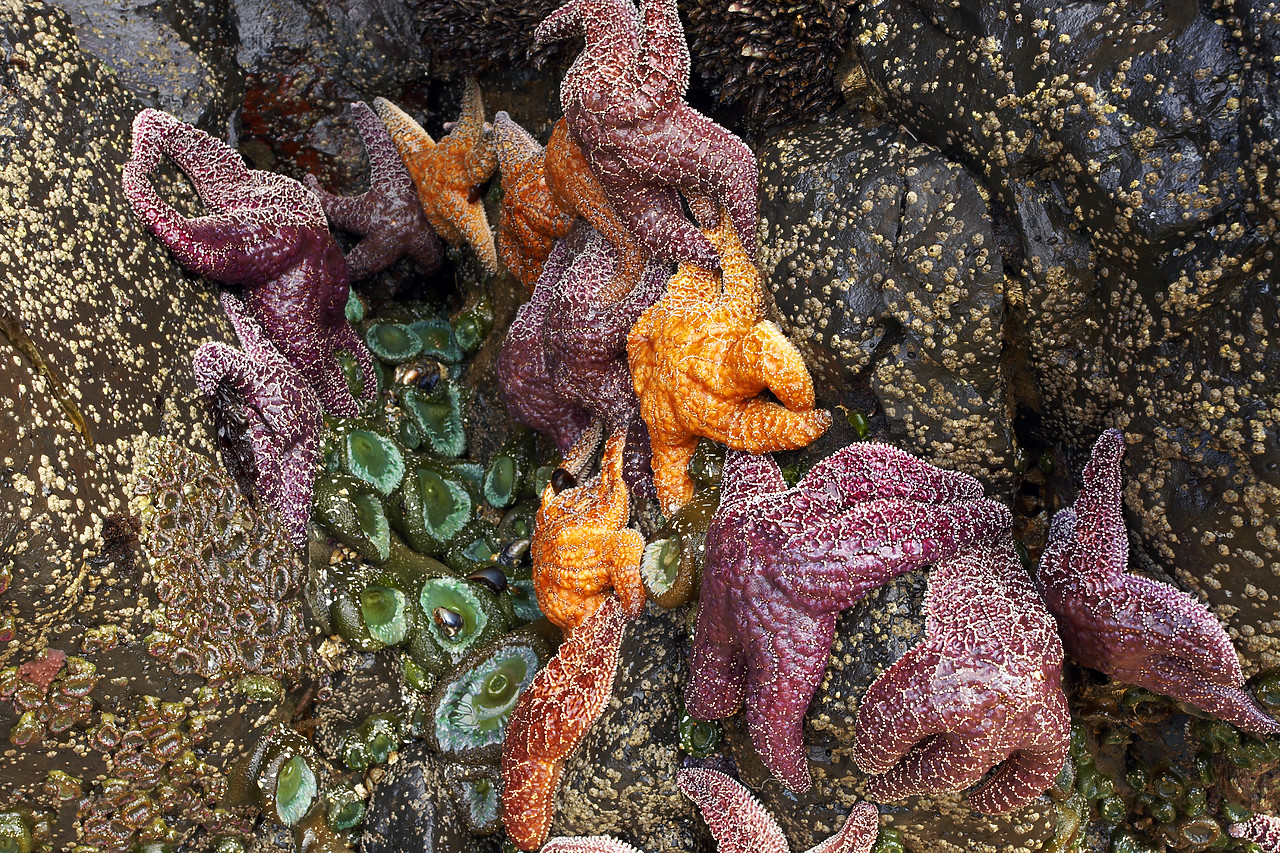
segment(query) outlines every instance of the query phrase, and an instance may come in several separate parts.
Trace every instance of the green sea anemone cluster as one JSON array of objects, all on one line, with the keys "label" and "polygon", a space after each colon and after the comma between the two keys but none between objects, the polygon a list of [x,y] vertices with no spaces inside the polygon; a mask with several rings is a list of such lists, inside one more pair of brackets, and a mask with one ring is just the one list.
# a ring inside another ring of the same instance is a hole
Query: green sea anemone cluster
[{"label": "green sea anemone cluster", "polygon": [[[18,717],[8,733],[10,744],[21,747],[40,743],[47,733],[59,734],[89,719],[94,704],[88,696],[98,682],[96,667],[84,658],[53,653],[47,649],[41,658],[25,666],[10,666],[0,671],[0,699],[12,700]],[[45,677],[37,677],[31,667],[57,670]]]},{"label": "green sea anemone cluster", "polygon": [[348,769],[360,771],[385,763],[403,739],[402,725],[400,720],[389,714],[373,714],[368,717],[358,726],[346,734],[342,746],[342,760]]},{"label": "green sea anemone cluster", "polygon": [[641,579],[647,595],[660,606],[670,608],[682,605],[697,595],[705,554],[705,537],[711,518],[719,504],[719,488],[712,486],[701,490],[664,525],[645,547],[641,564]]}]

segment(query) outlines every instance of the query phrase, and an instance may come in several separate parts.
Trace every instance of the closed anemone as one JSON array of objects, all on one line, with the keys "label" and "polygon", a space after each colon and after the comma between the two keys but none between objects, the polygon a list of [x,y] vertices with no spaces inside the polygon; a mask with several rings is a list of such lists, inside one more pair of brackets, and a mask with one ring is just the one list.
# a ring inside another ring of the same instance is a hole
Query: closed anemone
[{"label": "closed anemone", "polygon": [[0,853],[32,853],[34,843],[30,829],[20,813],[16,812],[0,812]]},{"label": "closed anemone", "polygon": [[501,808],[500,787],[495,780],[486,775],[480,775],[473,778],[459,778],[452,783],[455,798],[462,807],[462,817],[469,831],[475,835],[484,835],[496,832],[501,824]]},{"label": "closed anemone", "polygon": [[363,492],[364,487],[360,480],[345,475],[322,475],[317,481],[315,488],[314,509],[315,520],[334,538],[356,551],[367,560],[376,563],[386,562],[390,553],[390,532],[386,516],[381,503],[374,495]]},{"label": "closed anemone", "polygon": [[418,491],[421,502],[422,519],[429,531],[442,541],[446,541],[458,532],[471,518],[471,498],[463,487],[428,469],[422,468],[417,471]]},{"label": "closed anemone", "polygon": [[399,364],[409,361],[418,355],[423,350],[423,342],[411,328],[397,323],[379,323],[371,326],[366,331],[365,338],[370,350],[381,360],[390,364]]},{"label": "closed anemone", "polygon": [[277,773],[275,789],[275,812],[280,821],[287,826],[292,826],[298,823],[309,810],[316,796],[317,784],[315,775],[304,757],[300,755],[293,755],[281,764]]},{"label": "closed anemone", "polygon": [[401,391],[401,403],[406,412],[414,419],[431,451],[445,457],[456,457],[462,454],[466,446],[466,437],[462,421],[460,392],[451,382],[442,382],[428,394],[414,388],[406,388]]},{"label": "closed anemone", "polygon": [[399,589],[372,583],[360,592],[360,608],[365,627],[373,638],[387,645],[397,645],[405,640],[412,626],[406,596]]},{"label": "closed anemone", "polygon": [[372,486],[381,494],[388,495],[400,484],[405,472],[405,466],[402,454],[391,440],[375,432],[355,428],[347,434],[345,442],[345,455],[346,467],[350,473]]},{"label": "closed anemone", "polygon": [[444,687],[433,716],[434,736],[439,751],[448,754],[469,754],[501,743],[512,711],[520,694],[532,680],[540,665],[537,654],[527,646],[504,647],[470,670],[464,671]]},{"label": "closed anemone", "polygon": [[452,327],[445,318],[435,318],[412,323],[409,328],[422,340],[424,354],[446,364],[456,364],[462,360],[463,355],[457,344]]},{"label": "closed anemone", "polygon": [[487,502],[492,506],[499,508],[509,505],[514,499],[518,470],[516,460],[510,456],[503,454],[495,457],[489,467],[484,480],[484,495]]}]

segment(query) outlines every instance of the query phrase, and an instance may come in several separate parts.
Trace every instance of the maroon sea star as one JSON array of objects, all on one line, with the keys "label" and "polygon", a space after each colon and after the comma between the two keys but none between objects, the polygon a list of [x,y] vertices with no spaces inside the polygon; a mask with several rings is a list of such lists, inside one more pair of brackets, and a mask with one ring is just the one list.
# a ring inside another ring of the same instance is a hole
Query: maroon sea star
[{"label": "maroon sea star", "polygon": [[1227,829],[1232,837],[1245,840],[1257,845],[1263,853],[1280,853],[1280,818],[1269,815],[1256,815],[1246,821],[1233,824]]},{"label": "maroon sea star", "polygon": [[414,260],[423,274],[430,274],[440,267],[443,253],[442,243],[423,212],[417,189],[385,125],[364,101],[350,104],[356,126],[361,136],[370,165],[370,188],[360,196],[349,197],[332,194],[324,190],[313,175],[306,176],[307,184],[320,200],[332,225],[362,238],[346,256],[352,280],[358,280],[386,269],[407,254]]},{"label": "maroon sea star", "polygon": [[[758,801],[741,783],[720,772],[704,768],[683,768],[676,773],[677,787],[697,804],[718,845],[719,853],[788,853],[790,848],[779,826]],[[878,837],[879,822],[877,808],[867,803],[859,803],[852,810],[839,832],[810,849],[807,853],[869,853]],[[597,836],[584,838],[555,838],[542,847],[542,853],[641,853],[635,847],[608,837]]]},{"label": "maroon sea star", "polygon": [[938,562],[930,576],[926,604],[926,637],[872,683],[860,703],[856,721],[855,758],[864,771],[879,774],[868,785],[869,798],[894,801],[911,795],[949,793],[967,788],[995,767],[984,783],[968,795],[971,805],[980,812],[998,815],[1021,807],[1047,789],[1061,770],[1069,746],[1070,716],[1061,684],[1062,647],[1053,622],[1007,536],[978,542]]},{"label": "maroon sea star", "polygon": [[[371,399],[377,388],[371,354],[344,315],[349,293],[349,271],[341,251],[329,233],[320,201],[302,184],[284,176],[248,169],[233,148],[162,111],[147,109],[138,114],[133,125],[132,154],[122,173],[122,186],[135,211],[148,227],[189,269],[223,283],[242,286],[245,306],[279,351],[311,385],[329,413],[352,416],[359,411],[334,354],[342,349],[359,360],[364,376],[364,396]],[[162,200],[147,178],[166,154],[190,177],[203,203],[214,211],[210,215],[187,219]]]},{"label": "maroon sea star", "polygon": [[571,0],[541,22],[535,33],[536,46],[582,33],[587,43],[562,80],[561,101],[567,123],[613,207],[648,253],[660,258],[689,262],[710,270],[719,269],[719,257],[705,236],[684,216],[679,195],[692,200],[710,197],[728,212],[750,257],[755,260],[758,180],[755,159],[743,141],[686,104],[690,59],[674,0],[645,0],[642,17],[630,0]]},{"label": "maroon sea star", "polygon": [[967,475],[941,470],[889,446],[871,443],[847,446],[816,465],[794,488],[788,490],[777,465],[768,457],[730,450],[724,465],[721,502],[708,528],[698,621],[694,635],[687,709],[697,719],[718,719],[734,714],[745,700],[750,737],[766,766],[793,791],[807,790],[811,785],[803,750],[802,719],[827,665],[837,616],[872,589],[903,572],[948,558],[978,542],[990,540],[1010,527],[1010,514],[1004,506],[984,498],[981,484]]},{"label": "maroon sea star", "polygon": [[1121,513],[1123,435],[1113,428],[1099,436],[1083,474],[1083,486],[1073,507],[1061,511],[1054,517],[1038,574],[1046,604],[1055,617],[1067,652],[1081,663],[1116,678],[1186,702],[1249,732],[1280,733],[1280,724],[1261,710],[1244,688],[1244,676],[1232,642],[1214,615],[1202,603],[1168,584],[1125,572],[1129,541]]},{"label": "maroon sea star", "polygon": [[243,306],[234,296],[224,293],[221,300],[244,349],[240,350],[220,342],[206,342],[197,349],[193,361],[197,386],[218,405],[235,404],[251,447],[257,492],[274,507],[281,522],[297,546],[304,545],[312,501],[312,491],[319,450],[322,414],[317,395],[270,343],[259,325],[243,314]]}]

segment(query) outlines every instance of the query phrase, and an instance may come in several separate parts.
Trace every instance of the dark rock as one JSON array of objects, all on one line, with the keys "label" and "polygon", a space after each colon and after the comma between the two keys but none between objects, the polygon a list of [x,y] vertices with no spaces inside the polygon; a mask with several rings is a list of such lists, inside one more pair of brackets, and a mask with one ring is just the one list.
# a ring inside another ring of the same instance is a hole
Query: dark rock
[{"label": "dark rock", "polygon": [[1003,493],[1010,489],[1015,445],[1001,361],[1003,347],[1004,273],[984,198],[967,171],[892,126],[862,126],[849,116],[778,135],[761,152],[762,264],[785,330],[820,371],[819,396],[855,408],[846,395],[868,386],[883,409],[890,439],[941,466],[973,474]]}]

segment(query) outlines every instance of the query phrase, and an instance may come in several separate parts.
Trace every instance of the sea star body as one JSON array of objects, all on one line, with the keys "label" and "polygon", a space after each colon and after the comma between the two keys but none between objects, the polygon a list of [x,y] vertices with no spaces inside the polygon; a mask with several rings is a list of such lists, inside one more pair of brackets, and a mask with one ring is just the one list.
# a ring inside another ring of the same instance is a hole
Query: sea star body
[{"label": "sea star body", "polygon": [[1280,853],[1280,818],[1269,815],[1256,815],[1246,821],[1229,825],[1228,832],[1233,837],[1257,844],[1263,853]]},{"label": "sea star body", "polygon": [[[349,293],[349,271],[340,249],[330,235],[320,202],[303,184],[283,176],[247,168],[233,148],[164,112],[148,108],[139,113],[133,124],[132,156],[123,169],[122,186],[136,213],[187,268],[223,283],[242,286],[243,303],[279,351],[310,384],[329,413],[347,416],[359,411],[334,354],[342,349],[356,357],[364,374],[364,397],[371,398],[377,387],[371,355],[344,315]],[[161,199],[147,178],[166,154],[190,177],[202,201],[215,212],[188,220]]]},{"label": "sea star body", "polygon": [[485,137],[483,100],[475,79],[467,79],[462,114],[451,130],[438,143],[416,122],[392,103],[382,98],[375,99],[374,109],[385,124],[417,188],[422,207],[430,224],[445,242],[456,247],[471,246],[488,275],[498,271],[497,253],[483,205],[475,190],[490,178],[499,165],[492,142]]},{"label": "sea star body", "polygon": [[367,104],[361,101],[350,104],[354,120],[363,142],[370,164],[370,189],[358,196],[348,197],[333,194],[322,189],[314,176],[307,175],[307,184],[320,200],[331,223],[342,230],[358,235],[361,239],[346,256],[352,280],[357,280],[384,270],[406,255],[412,258],[425,275],[437,270],[442,260],[442,243],[425,216],[416,188],[384,124]]},{"label": "sea star body", "polygon": [[548,187],[561,204],[586,221],[620,252],[621,258],[620,266],[610,287],[600,295],[609,300],[621,298],[638,282],[646,263],[644,251],[614,210],[599,181],[591,170],[581,149],[569,133],[566,121],[562,117],[554,126],[546,149],[544,168]]},{"label": "sea star body", "polygon": [[685,217],[679,198],[709,197],[727,212],[754,261],[758,204],[758,177],[755,159],[743,141],[686,104],[690,59],[674,0],[645,0],[642,17],[630,0],[571,0],[545,19],[535,31],[535,46],[582,33],[587,43],[562,80],[561,100],[568,126],[616,212],[650,255],[718,270],[720,259],[706,237]]},{"label": "sea star body", "polygon": [[[651,439],[655,487],[664,510],[668,515],[692,497],[694,486],[686,470],[700,437],[710,438],[737,449],[760,453],[803,447],[822,434],[832,422],[829,412],[814,409],[814,385],[798,351],[774,323],[763,319],[763,297],[759,274],[746,255],[731,223],[723,216],[718,227],[707,233],[720,255],[723,274],[684,263],[669,282],[664,297],[643,313],[629,334],[628,355],[634,386]],[[767,387],[779,403],[756,396]]]},{"label": "sea star body", "polygon": [[645,543],[640,533],[627,527],[631,505],[622,475],[624,432],[614,432],[607,440],[600,473],[595,479],[557,491],[555,483],[549,483],[544,490],[530,549],[535,591],[540,611],[571,637],[578,626],[615,593],[625,615],[634,619],[644,607],[645,595],[638,568]]},{"label": "sea star body", "polygon": [[811,784],[803,749],[802,719],[827,665],[838,615],[870,590],[901,573],[950,557],[1009,528],[1008,509],[983,497],[981,484],[967,475],[941,470],[887,445],[859,444],[846,447],[819,463],[790,490],[771,458],[732,450],[726,455],[720,504],[707,531],[700,603],[685,701],[690,714],[701,720],[732,716],[745,701],[749,734],[765,765],[793,791],[807,790]]},{"label": "sea star body", "polygon": [[251,445],[257,492],[274,508],[282,524],[297,545],[304,545],[312,501],[312,491],[319,452],[322,412],[314,391],[272,345],[260,327],[244,313],[243,307],[237,298],[224,293],[221,300],[242,344],[243,351],[219,342],[206,342],[197,349],[192,362],[198,388],[218,404],[236,405],[245,427],[245,437]]},{"label": "sea star body", "polygon": [[916,794],[940,794],[963,790],[991,771],[984,783],[968,794],[971,805],[982,813],[999,814],[1018,809],[1048,789],[1061,769],[1069,747],[1070,716],[1061,684],[1062,646],[1053,621],[1016,554],[1008,533],[978,542],[937,562],[930,576],[926,604],[926,637],[872,683],[858,705],[854,757],[865,772],[877,774],[868,783],[868,797],[889,802]]},{"label": "sea star body", "polygon": [[554,658],[539,672],[517,702],[509,723],[502,754],[503,800],[503,821],[508,835],[520,850],[534,849],[548,836],[555,795],[565,762],[603,712],[611,695],[626,618],[616,598],[609,595],[562,645]]},{"label": "sea star body", "polygon": [[[759,802],[742,784],[728,776],[712,769],[689,767],[676,772],[676,785],[698,806],[718,845],[719,853],[789,853],[789,846],[780,827]],[[839,832],[810,849],[807,853],[869,853],[879,834],[879,817],[875,807],[867,803],[860,803],[853,808]],[[558,838],[550,840],[542,849],[543,853],[641,853],[636,848],[612,838],[598,836],[586,838]]]},{"label": "sea star body", "polygon": [[555,242],[567,236],[575,218],[573,211],[564,207],[549,188],[544,169],[546,152],[529,133],[512,120],[506,112],[498,112],[494,120],[494,130],[503,196],[497,231],[497,251],[505,266],[532,291]]},{"label": "sea star body", "polygon": [[1260,709],[1244,687],[1244,675],[1230,639],[1212,612],[1191,596],[1167,584],[1126,572],[1128,539],[1121,512],[1123,437],[1119,430],[1108,430],[1098,438],[1083,474],[1083,486],[1074,506],[1055,515],[1037,575],[1047,604],[1057,621],[1066,650],[1079,662],[1121,680],[1188,703],[1250,732],[1280,733],[1280,724]]}]

